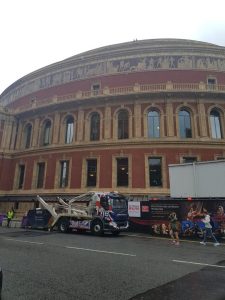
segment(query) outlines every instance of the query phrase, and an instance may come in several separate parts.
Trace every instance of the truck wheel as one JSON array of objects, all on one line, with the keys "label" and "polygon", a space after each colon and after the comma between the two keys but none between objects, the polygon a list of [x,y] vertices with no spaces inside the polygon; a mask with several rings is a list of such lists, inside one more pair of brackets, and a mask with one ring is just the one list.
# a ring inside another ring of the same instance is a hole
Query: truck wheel
[{"label": "truck wheel", "polygon": [[91,227],[91,232],[95,235],[102,235],[104,233],[103,230],[103,225],[101,221],[100,220],[96,220],[92,222]]},{"label": "truck wheel", "polygon": [[63,233],[65,233],[69,231],[69,221],[67,220],[61,220],[58,226],[59,231]]}]

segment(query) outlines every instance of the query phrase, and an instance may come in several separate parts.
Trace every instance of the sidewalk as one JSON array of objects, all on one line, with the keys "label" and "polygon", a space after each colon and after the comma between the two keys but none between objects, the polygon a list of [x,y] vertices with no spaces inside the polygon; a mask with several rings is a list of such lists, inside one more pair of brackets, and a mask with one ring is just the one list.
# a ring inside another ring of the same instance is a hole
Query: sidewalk
[{"label": "sidewalk", "polygon": [[[21,228],[22,222],[22,220],[20,219],[15,218],[11,220],[9,227],[12,228]],[[7,218],[4,218],[0,224],[1,227],[7,227]]]},{"label": "sidewalk", "polygon": [[[120,234],[123,235],[130,237],[143,238],[149,239],[153,239],[168,240],[168,241],[171,240],[170,236],[168,236],[152,235],[149,233],[145,233],[139,232],[127,231],[129,232],[124,232]],[[180,237],[180,242],[181,242],[200,243],[202,240],[202,238],[190,238]],[[218,238],[220,244],[225,244],[225,237],[221,238]],[[213,244],[213,240],[212,240],[209,238],[208,237],[207,244],[209,243]]]}]

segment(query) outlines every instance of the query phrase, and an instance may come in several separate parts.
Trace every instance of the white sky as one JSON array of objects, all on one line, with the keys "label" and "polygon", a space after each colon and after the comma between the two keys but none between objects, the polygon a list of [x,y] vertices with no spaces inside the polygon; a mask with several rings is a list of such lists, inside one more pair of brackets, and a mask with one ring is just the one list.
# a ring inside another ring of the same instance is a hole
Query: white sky
[{"label": "white sky", "polygon": [[214,43],[225,47],[225,0],[219,0],[112,0],[0,0],[0,84],[0,93],[16,80],[35,70],[82,52],[108,45],[131,41],[135,39],[168,38],[183,38]]}]

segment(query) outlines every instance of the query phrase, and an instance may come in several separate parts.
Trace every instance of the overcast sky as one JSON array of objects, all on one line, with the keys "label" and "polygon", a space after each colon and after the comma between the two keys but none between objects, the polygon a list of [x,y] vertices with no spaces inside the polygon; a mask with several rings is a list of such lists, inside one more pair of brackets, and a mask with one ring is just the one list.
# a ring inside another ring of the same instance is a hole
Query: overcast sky
[{"label": "overcast sky", "polygon": [[191,0],[187,1],[179,0],[66,0],[0,0],[0,33],[1,38],[0,49],[0,93],[18,79],[35,70],[82,52],[108,45],[131,41],[135,39],[170,38],[183,38],[214,43],[225,47],[225,0]]}]

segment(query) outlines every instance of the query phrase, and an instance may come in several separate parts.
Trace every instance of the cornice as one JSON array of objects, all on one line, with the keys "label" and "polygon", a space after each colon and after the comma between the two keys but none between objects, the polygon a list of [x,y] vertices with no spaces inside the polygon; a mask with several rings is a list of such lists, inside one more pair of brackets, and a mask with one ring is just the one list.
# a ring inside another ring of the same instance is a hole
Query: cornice
[{"label": "cornice", "polygon": [[225,149],[225,140],[216,141],[211,139],[201,140],[201,138],[191,139],[186,139],[182,140],[175,137],[169,140],[165,137],[157,140],[153,139],[142,138],[138,139],[118,140],[110,141],[88,142],[84,142],[68,145],[53,145],[46,147],[35,148],[23,150],[16,151],[16,150],[9,152],[4,152],[4,157],[8,159],[23,158],[30,157],[40,155],[58,154],[60,153],[64,154],[74,152],[93,151],[109,151],[116,150],[120,151],[121,149],[126,150],[140,149],[144,149],[148,150],[148,152],[157,148],[168,149],[176,148],[177,149],[197,149],[201,150],[206,149]]}]

